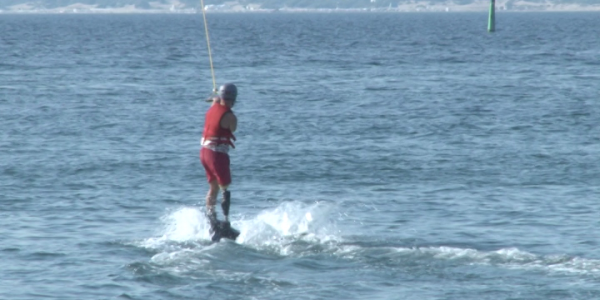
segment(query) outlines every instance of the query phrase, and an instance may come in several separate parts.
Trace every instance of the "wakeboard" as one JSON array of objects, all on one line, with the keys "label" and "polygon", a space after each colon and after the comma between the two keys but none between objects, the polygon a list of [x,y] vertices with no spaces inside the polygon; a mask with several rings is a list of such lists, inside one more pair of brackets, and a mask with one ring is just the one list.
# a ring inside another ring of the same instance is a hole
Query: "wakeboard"
[{"label": "wakeboard", "polygon": [[218,242],[223,238],[229,239],[232,240],[236,240],[240,233],[240,231],[232,227],[231,228],[230,222],[217,220],[216,224],[211,229],[211,240],[214,242]]}]

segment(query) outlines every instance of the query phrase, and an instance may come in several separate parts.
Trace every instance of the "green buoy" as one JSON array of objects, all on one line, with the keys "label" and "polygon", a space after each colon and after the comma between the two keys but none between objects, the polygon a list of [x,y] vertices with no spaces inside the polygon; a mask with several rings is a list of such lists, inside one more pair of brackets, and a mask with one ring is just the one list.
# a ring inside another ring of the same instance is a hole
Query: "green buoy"
[{"label": "green buoy", "polygon": [[488,28],[488,32],[494,32],[495,30],[495,0],[489,0],[491,1],[490,6],[489,15]]}]

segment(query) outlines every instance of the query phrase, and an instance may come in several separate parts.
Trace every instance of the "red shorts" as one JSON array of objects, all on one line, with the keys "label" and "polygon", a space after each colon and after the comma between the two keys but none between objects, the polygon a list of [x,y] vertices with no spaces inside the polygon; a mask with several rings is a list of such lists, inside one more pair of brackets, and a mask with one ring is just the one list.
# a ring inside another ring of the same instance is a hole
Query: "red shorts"
[{"label": "red shorts", "polygon": [[212,182],[216,180],[218,184],[223,186],[231,183],[230,163],[229,154],[215,151],[205,148],[201,148],[200,154],[200,158],[201,162],[205,169],[208,182]]}]

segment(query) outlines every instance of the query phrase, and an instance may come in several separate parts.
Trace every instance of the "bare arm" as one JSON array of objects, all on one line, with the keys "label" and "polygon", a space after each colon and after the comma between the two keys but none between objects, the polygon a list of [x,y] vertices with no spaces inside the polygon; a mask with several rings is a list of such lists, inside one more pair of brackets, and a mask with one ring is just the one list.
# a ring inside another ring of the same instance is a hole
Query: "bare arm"
[{"label": "bare arm", "polygon": [[220,125],[223,128],[228,129],[232,132],[236,132],[235,131],[237,128],[237,117],[232,113],[234,112],[229,112],[224,115],[221,120]]}]

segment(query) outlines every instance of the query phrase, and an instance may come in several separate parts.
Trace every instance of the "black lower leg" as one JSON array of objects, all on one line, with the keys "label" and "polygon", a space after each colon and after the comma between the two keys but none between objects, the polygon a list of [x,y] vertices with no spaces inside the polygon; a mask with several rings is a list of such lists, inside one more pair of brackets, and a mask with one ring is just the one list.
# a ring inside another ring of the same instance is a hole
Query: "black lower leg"
[{"label": "black lower leg", "polygon": [[226,219],[228,218],[230,206],[230,191],[225,190],[223,193],[223,200],[221,205]]}]

